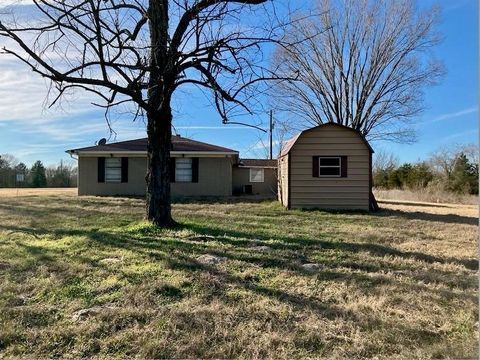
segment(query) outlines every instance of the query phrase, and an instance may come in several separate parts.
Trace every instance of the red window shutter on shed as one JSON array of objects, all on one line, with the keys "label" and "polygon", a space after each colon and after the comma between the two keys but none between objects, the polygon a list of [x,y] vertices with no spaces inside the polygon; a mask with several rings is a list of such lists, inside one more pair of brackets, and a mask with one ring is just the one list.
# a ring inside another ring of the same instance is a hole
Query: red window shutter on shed
[{"label": "red window shutter on shed", "polygon": [[347,156],[341,156],[341,177],[347,177],[348,169],[348,161]]},{"label": "red window shutter on shed", "polygon": [[319,156],[313,156],[312,159],[312,176],[315,177],[319,177]]}]

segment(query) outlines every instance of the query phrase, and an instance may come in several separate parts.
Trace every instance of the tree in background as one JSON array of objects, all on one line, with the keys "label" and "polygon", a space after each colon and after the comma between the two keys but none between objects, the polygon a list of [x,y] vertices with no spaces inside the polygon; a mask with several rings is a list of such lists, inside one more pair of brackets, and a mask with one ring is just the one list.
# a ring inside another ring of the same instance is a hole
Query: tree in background
[{"label": "tree in background", "polygon": [[47,182],[45,168],[41,161],[36,161],[32,167],[30,171],[30,185],[33,187],[37,188],[41,187],[45,187],[47,186]]},{"label": "tree in background", "polygon": [[464,153],[460,153],[457,157],[454,164],[452,171],[449,178],[448,177],[447,189],[454,192],[459,193],[463,193],[478,194],[478,183],[479,179],[478,168],[478,164],[472,164]]},{"label": "tree in background", "polygon": [[329,121],[356,129],[369,139],[383,139],[406,142],[414,140],[414,133],[407,123],[423,110],[423,88],[437,82],[443,73],[443,67],[433,59],[429,50],[439,42],[439,37],[435,31],[439,12],[437,8],[419,12],[415,0],[318,0],[318,16],[306,18],[296,23],[290,34],[292,46],[277,48],[275,65],[287,74],[298,72],[298,81],[281,82],[273,94],[276,106],[288,113],[292,113],[304,120],[291,123],[291,115],[286,122],[295,127],[315,126]]},{"label": "tree in background", "polygon": [[383,150],[379,150],[378,152],[374,153],[373,164],[373,170],[372,168],[373,176],[373,180],[374,184],[378,187],[389,188],[389,183],[395,180],[390,178],[392,173],[399,165],[399,157],[391,153]]},{"label": "tree in background", "polygon": [[22,25],[4,15],[0,19],[0,35],[17,45],[3,48],[3,52],[15,57],[45,79],[50,79],[59,96],[53,102],[72,90],[84,90],[97,96],[106,111],[117,105],[130,106],[135,115],[145,115],[147,119],[148,157],[146,208],[146,218],[159,226],[169,226],[174,224],[171,214],[170,175],[170,161],[172,117],[172,98],[176,90],[183,85],[196,86],[211,92],[214,104],[225,124],[239,111],[250,113],[258,101],[265,82],[293,78],[286,71],[279,77],[274,69],[268,69],[262,50],[265,44],[289,45],[284,41],[284,23],[277,15],[273,2],[265,0],[95,0],[87,1],[65,0],[35,0],[32,6],[39,18]]},{"label": "tree in background", "polygon": [[421,162],[414,164],[411,174],[409,178],[409,186],[412,188],[424,188],[434,179],[434,175],[432,170],[426,162]]},{"label": "tree in background", "polygon": [[[19,162],[15,157],[9,154],[2,154],[0,157],[0,187],[73,187],[77,186],[77,168],[73,162],[65,164],[62,160],[58,165],[45,168],[41,161],[36,161],[30,170],[23,162]],[[24,174],[24,182],[20,182],[16,181],[16,174]],[[46,178],[46,184],[43,179]]]},{"label": "tree in background", "polygon": [[28,185],[27,179],[28,179],[29,174],[29,170],[27,166],[23,162],[19,162],[14,168],[15,176],[19,175],[23,175],[23,182],[20,182],[16,181],[16,187],[27,187]]},{"label": "tree in background", "polygon": [[51,166],[46,169],[46,173],[47,183],[48,187],[71,187],[76,185],[76,167],[68,164],[64,164],[62,160],[58,166]]},{"label": "tree in background", "polygon": [[2,154],[0,157],[0,187],[15,187],[15,168],[18,164],[18,160],[12,155],[8,154]]},{"label": "tree in background", "polygon": [[386,161],[385,159],[395,158],[392,154],[380,154],[379,162],[374,166],[373,173],[374,186],[378,188],[391,189],[410,189],[415,190],[429,188],[460,194],[478,194],[479,178],[478,162],[475,161],[478,159],[478,147],[471,145],[465,145],[447,148],[443,148],[432,154],[427,161],[418,162],[414,164],[407,163],[400,165],[392,161]]}]

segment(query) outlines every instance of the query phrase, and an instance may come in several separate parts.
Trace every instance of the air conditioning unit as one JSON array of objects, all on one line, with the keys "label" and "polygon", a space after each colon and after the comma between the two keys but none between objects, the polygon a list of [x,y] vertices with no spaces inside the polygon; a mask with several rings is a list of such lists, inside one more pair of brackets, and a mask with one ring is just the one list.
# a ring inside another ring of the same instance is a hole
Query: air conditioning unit
[{"label": "air conditioning unit", "polygon": [[249,195],[253,194],[253,189],[252,185],[244,185],[243,188],[243,193],[245,194],[249,194]]}]

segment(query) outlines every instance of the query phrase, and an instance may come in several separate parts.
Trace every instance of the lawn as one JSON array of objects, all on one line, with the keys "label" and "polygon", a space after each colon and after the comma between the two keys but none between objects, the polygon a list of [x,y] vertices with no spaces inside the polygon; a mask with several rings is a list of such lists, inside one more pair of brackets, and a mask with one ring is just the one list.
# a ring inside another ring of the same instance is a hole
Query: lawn
[{"label": "lawn", "polygon": [[[144,204],[141,199],[77,197],[70,192],[6,196],[0,192],[0,356],[59,357],[222,358],[290,358],[313,357],[350,358],[476,358],[478,315],[477,211],[474,207],[443,205],[418,205],[390,202],[380,204],[384,209],[378,213],[307,211],[284,211],[277,202],[183,203],[173,205],[174,215],[181,225],[175,230],[159,231],[142,221]],[[309,263],[319,264],[310,269],[302,266]]]}]

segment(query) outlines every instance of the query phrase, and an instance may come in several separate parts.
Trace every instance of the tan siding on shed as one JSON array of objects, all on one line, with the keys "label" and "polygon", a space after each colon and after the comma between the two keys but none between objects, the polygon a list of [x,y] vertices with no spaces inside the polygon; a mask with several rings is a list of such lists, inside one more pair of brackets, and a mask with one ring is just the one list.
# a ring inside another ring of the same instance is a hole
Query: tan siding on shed
[{"label": "tan siding on shed", "polygon": [[278,159],[278,169],[279,175],[278,173],[279,178],[278,185],[279,189],[278,190],[278,199],[284,207],[288,207],[288,186],[289,188],[288,179],[288,169],[289,171],[288,162],[289,154],[288,154]]},{"label": "tan siding on shed", "polygon": [[[370,151],[360,136],[353,131],[335,126],[322,126],[303,132],[290,150],[291,161],[290,172],[290,207],[296,208],[358,209],[369,210],[369,159]],[[348,165],[347,178],[326,178],[312,177],[312,156],[348,156]]]}]

